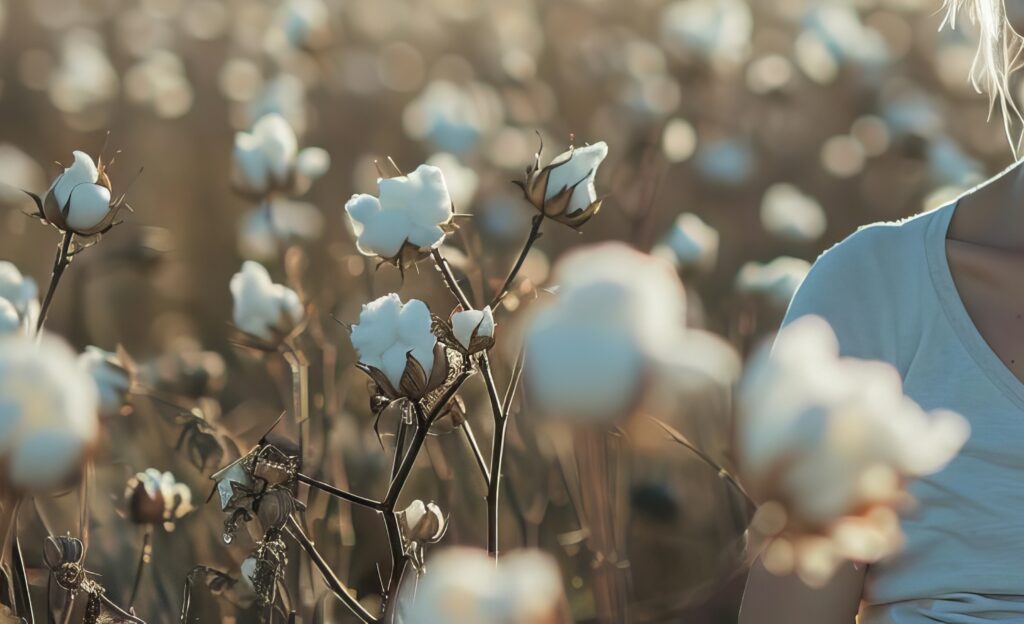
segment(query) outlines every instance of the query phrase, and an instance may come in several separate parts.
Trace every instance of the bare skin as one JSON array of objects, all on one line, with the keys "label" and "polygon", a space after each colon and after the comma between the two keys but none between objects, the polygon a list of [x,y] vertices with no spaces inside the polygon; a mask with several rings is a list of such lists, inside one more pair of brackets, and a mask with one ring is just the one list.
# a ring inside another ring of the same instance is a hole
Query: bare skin
[{"label": "bare skin", "polygon": [[[980,333],[996,354],[1017,377],[1024,382],[1024,290],[1021,286],[1024,262],[1024,161],[1020,161],[962,197],[955,211],[947,234],[946,251],[951,273],[964,306]],[[775,577],[756,561],[749,575],[739,618],[739,624],[854,624],[864,586],[864,566],[845,565],[828,586],[813,590],[794,577]]]}]

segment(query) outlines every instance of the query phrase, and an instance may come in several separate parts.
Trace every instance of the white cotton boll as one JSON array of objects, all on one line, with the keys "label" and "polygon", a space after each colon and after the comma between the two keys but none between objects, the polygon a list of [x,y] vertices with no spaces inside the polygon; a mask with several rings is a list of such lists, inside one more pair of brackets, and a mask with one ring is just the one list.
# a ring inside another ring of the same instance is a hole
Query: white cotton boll
[{"label": "white cotton boll", "polygon": [[272,113],[264,116],[257,121],[253,129],[253,133],[260,141],[263,154],[266,160],[267,167],[276,182],[283,183],[288,177],[296,159],[298,148],[296,135],[284,117],[276,113]]},{"label": "white cotton boll", "polygon": [[0,187],[0,202],[11,203],[22,201],[26,195],[19,189],[34,189],[43,187],[47,182],[47,175],[39,163],[21,149],[12,143],[0,142]]},{"label": "white cotton boll", "polygon": [[100,397],[100,411],[103,416],[113,416],[119,413],[131,386],[131,375],[117,355],[94,346],[87,346],[85,351],[79,355],[78,361],[81,368],[91,376],[97,387]]},{"label": "white cotton boll", "polygon": [[743,265],[736,275],[735,286],[740,293],[765,296],[772,304],[781,309],[785,309],[810,269],[810,263],[804,259],[782,256],[767,263],[749,262]]},{"label": "white cotton boll", "polygon": [[358,324],[352,326],[351,341],[362,363],[382,370],[395,388],[399,386],[407,364],[407,354],[411,354],[428,376],[434,365],[434,350],[437,340],[431,331],[432,321],[429,309],[422,301],[412,299],[403,305],[397,294],[391,293],[363,306]]},{"label": "white cotton boll", "polygon": [[353,196],[344,206],[357,238],[357,248],[365,255],[375,255],[386,259],[396,257],[406,242],[420,249],[436,248],[444,242],[445,231],[442,227],[450,222],[453,217],[451,199],[441,169],[428,165],[421,165],[409,175],[378,180],[380,199],[364,194]]},{"label": "white cotton boll", "polygon": [[110,211],[110,190],[103,186],[96,184],[87,184],[83,183],[75,187],[71,192],[69,208],[66,218],[67,225],[73,230],[86,231],[99,225]]},{"label": "white cotton boll", "polygon": [[457,157],[449,153],[439,152],[428,158],[427,164],[436,167],[442,171],[453,204],[464,209],[471,204],[479,184],[479,178],[476,172],[470,167],[463,165]]},{"label": "white cotton boll", "polygon": [[696,151],[695,165],[702,176],[716,183],[727,186],[740,186],[749,180],[754,173],[757,163],[755,153],[749,142],[737,139],[726,138],[705,142],[702,148]]},{"label": "white cotton boll", "polygon": [[22,327],[20,319],[17,310],[12,303],[5,299],[0,298],[0,335],[16,332]]},{"label": "white cotton boll", "polygon": [[827,224],[826,216],[819,202],[791,184],[779,183],[768,188],[763,197],[760,212],[760,219],[763,226],[769,233],[783,240],[797,242],[810,242],[818,239],[824,234]]},{"label": "white cotton boll", "polygon": [[4,299],[13,305],[23,323],[33,327],[39,310],[38,289],[35,281],[28,277],[23,276],[16,266],[8,261],[0,261],[0,298]]},{"label": "white cotton boll", "polygon": [[564,152],[551,161],[552,165],[560,164],[552,169],[545,195],[546,202],[564,189],[575,186],[569,205],[565,212],[568,215],[584,210],[597,200],[596,190],[594,184],[597,169],[609,153],[607,144],[603,141]]},{"label": "white cotton boll", "polygon": [[451,319],[453,331],[456,338],[463,347],[469,350],[475,334],[477,337],[492,338],[494,334],[495,323],[491,307],[486,305],[485,309],[461,311],[453,314]]},{"label": "white cotton boll", "polygon": [[462,547],[444,549],[429,560],[431,573],[422,578],[401,618],[409,624],[524,624],[569,621],[560,570],[552,556],[538,550],[521,550],[507,553],[496,563],[483,551]]},{"label": "white cotton boll", "polygon": [[693,213],[684,213],[677,218],[658,246],[658,255],[665,255],[680,268],[695,268],[702,271],[709,271],[713,269],[717,261],[719,246],[719,233]]},{"label": "white cotton boll", "polygon": [[331,161],[329,153],[324,149],[317,147],[308,147],[301,150],[298,154],[296,158],[295,168],[298,173],[311,179],[315,179],[322,176],[328,171]]},{"label": "white cotton boll", "polygon": [[44,492],[63,485],[72,477],[95,440],[98,430],[99,397],[96,387],[91,378],[79,368],[75,355],[63,341],[45,333],[38,342],[19,333],[0,337],[0,464],[7,466],[4,477],[14,489],[35,492]]},{"label": "white cotton boll", "polygon": [[62,209],[66,206],[74,189],[82,184],[95,184],[98,180],[98,170],[95,163],[89,155],[76,149],[73,153],[73,163],[65,169],[63,173],[57,177],[53,183],[52,190],[58,206]]},{"label": "white cotton boll", "polygon": [[272,340],[276,334],[287,332],[303,318],[303,308],[297,294],[292,290],[282,285],[273,283],[267,270],[261,265],[252,261],[245,261],[241,271],[233,276],[230,283],[230,289],[234,300],[233,319],[235,324],[241,331],[264,340]]},{"label": "white cotton boll", "polygon": [[273,201],[251,210],[244,216],[240,225],[238,245],[242,255],[250,259],[261,260],[276,259],[282,250],[295,243],[304,243],[316,240],[321,237],[324,227],[324,216],[317,207],[308,203],[277,198]]},{"label": "white cotton boll", "polygon": [[694,52],[712,60],[722,60],[735,63],[745,59],[749,52],[753,27],[753,18],[748,4],[741,0],[682,0],[668,5],[664,10],[660,20],[662,40],[669,50],[677,54]]},{"label": "white cotton boll", "polygon": [[262,150],[262,146],[258,138],[246,133],[237,133],[235,139],[233,157],[236,175],[239,181],[246,189],[255,193],[261,193],[267,190],[270,184],[268,166]]}]

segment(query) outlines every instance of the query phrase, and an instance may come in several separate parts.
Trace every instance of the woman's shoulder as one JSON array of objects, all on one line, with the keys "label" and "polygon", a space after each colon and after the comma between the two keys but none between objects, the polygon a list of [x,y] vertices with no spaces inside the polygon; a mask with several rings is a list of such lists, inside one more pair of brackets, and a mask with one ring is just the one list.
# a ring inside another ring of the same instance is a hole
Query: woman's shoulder
[{"label": "woman's shoulder", "polygon": [[821,253],[814,262],[790,303],[782,325],[807,314],[822,316],[831,324],[839,339],[841,351],[846,355],[883,359],[896,363],[900,349],[895,339],[913,334],[900,325],[920,317],[920,305],[927,300],[925,289],[931,287],[927,266],[926,245],[934,220],[942,218],[945,206],[902,219],[874,222],[860,227]]}]

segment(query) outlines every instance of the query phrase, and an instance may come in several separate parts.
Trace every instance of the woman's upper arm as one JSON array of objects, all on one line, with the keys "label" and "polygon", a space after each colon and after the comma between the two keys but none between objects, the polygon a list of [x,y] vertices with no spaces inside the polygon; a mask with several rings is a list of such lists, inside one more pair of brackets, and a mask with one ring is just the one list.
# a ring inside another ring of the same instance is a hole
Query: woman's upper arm
[{"label": "woman's upper arm", "polygon": [[766,570],[758,559],[751,568],[741,606],[739,624],[854,624],[863,591],[865,566],[846,563],[838,568],[832,580],[821,588],[812,589],[795,576],[777,576]]}]

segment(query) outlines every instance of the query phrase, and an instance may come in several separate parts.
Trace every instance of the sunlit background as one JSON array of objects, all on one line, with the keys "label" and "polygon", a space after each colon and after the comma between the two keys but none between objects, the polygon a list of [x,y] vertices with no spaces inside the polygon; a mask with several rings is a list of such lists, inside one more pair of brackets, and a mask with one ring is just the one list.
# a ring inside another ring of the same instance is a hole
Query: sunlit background
[{"label": "sunlit background", "polygon": [[[969,32],[943,30],[936,0],[515,0],[1,0],[0,10],[0,209],[0,255],[45,286],[59,235],[26,216],[33,204],[19,189],[42,193],[74,149],[117,156],[111,170],[136,212],[75,261],[54,303],[48,326],[78,347],[123,345],[156,382],[203,370],[176,393],[190,397],[249,445],[270,426],[290,396],[263,364],[230,343],[231,296],[226,285],[244,259],[258,259],[280,278],[284,248],[297,243],[308,251],[310,286],[339,321],[355,323],[360,305],[393,289],[426,300],[442,314],[451,308],[429,265],[404,276],[358,254],[342,206],[353,193],[376,193],[376,160],[390,156],[404,170],[427,161],[444,169],[463,229],[448,242],[452,259],[484,257],[482,279],[504,275],[529,229],[533,211],[510,181],[521,177],[542,141],[548,158],[572,143],[606,141],[610,153],[597,178],[605,205],[581,232],[550,226],[523,267],[528,281],[540,285],[557,257],[570,246],[613,239],[671,259],[686,283],[689,323],[721,334],[744,355],[778,324],[790,297],[816,255],[866,222],[897,219],[940,204],[1010,163],[1010,153],[999,121],[987,122],[988,103],[966,80],[975,48]],[[743,582],[741,539],[748,511],[706,465],[657,436],[629,456],[627,543],[636,621],[733,622]],[[575,619],[594,618],[590,561],[558,471],[535,459],[544,443],[527,425],[513,421],[506,477],[517,513],[504,522],[503,543],[541,546],[558,557]],[[268,111],[283,114],[305,145],[327,149],[331,168],[303,197],[274,204],[274,224],[230,188],[232,138]],[[388,463],[373,433],[365,385],[343,327],[332,323],[326,339],[339,347],[335,396],[314,396],[315,408],[336,412],[318,442],[324,472],[363,492],[381,490]],[[155,538],[151,575],[136,608],[151,622],[176,621],[185,574],[199,563],[235,573],[246,549],[220,541],[222,516],[212,503]],[[112,461],[98,467],[99,481],[116,485],[149,465],[171,471],[191,486],[198,506],[213,484],[175,445],[182,430],[168,407],[140,398],[110,443]],[[440,436],[428,447],[435,474],[425,469],[412,483],[453,514],[448,543],[481,544],[483,503],[465,448]],[[363,593],[379,589],[376,567],[387,541],[370,517],[322,502],[319,542],[340,575]],[[139,540],[112,505],[96,504],[89,563],[116,597],[129,591]],[[676,426],[728,463],[729,410],[725,396],[711,394],[682,407]],[[196,592],[203,622],[237,613],[206,593]],[[72,528],[72,503],[53,502],[54,526]],[[506,377],[515,353],[505,353],[495,366]],[[478,430],[488,436],[489,417],[479,416]],[[348,621],[342,608],[325,621]],[[470,406],[487,402],[477,388]]]}]

